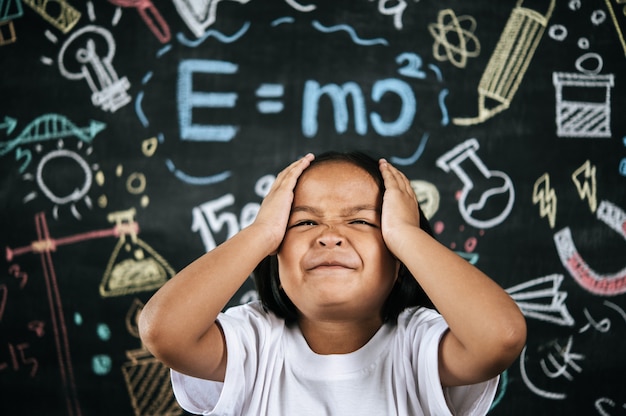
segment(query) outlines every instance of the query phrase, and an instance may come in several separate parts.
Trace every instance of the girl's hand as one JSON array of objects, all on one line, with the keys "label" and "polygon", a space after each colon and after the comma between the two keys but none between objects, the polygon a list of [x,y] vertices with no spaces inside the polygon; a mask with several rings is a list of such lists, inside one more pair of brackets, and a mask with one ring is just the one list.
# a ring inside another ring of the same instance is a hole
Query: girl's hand
[{"label": "girl's hand", "polygon": [[268,193],[262,202],[261,206],[253,223],[254,227],[261,227],[267,234],[267,241],[270,252],[275,252],[278,248],[284,238],[294,196],[294,189],[298,179],[302,173],[309,165],[314,158],[313,153],[308,153],[307,155],[292,163],[278,174]]},{"label": "girl's hand", "polygon": [[400,248],[405,240],[402,236],[413,227],[419,228],[420,224],[420,219],[417,199],[409,181],[404,174],[390,164],[384,159],[380,159],[379,164],[379,168],[383,177],[385,189],[382,205],[381,224],[382,233],[385,243],[391,252],[395,254],[401,252]]}]

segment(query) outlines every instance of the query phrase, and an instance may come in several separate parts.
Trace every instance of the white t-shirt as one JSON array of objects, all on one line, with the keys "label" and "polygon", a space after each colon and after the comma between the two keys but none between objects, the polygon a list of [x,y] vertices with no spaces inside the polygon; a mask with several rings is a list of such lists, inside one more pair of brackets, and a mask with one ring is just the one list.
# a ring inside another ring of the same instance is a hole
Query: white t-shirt
[{"label": "white t-shirt", "polygon": [[410,416],[415,415],[482,415],[486,414],[496,393],[498,378],[474,385],[442,389],[438,369],[438,348],[441,337],[448,327],[441,315],[427,308],[410,308],[400,314],[397,325],[384,324],[365,346],[354,352],[346,354],[318,355],[310,349],[297,325],[286,326],[283,320],[264,310],[259,301],[231,308],[217,318],[225,335],[228,354],[225,379],[223,383],[204,380],[171,371],[173,390],[180,406],[191,413],[207,415],[252,415],[287,416],[360,415]]}]

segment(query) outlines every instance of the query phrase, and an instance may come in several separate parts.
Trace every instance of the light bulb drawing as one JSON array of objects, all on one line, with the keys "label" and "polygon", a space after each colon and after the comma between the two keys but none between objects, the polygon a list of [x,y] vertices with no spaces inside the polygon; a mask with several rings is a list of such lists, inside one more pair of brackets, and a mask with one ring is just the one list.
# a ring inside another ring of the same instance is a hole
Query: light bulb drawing
[{"label": "light bulb drawing", "polygon": [[75,32],[65,41],[60,50],[57,60],[60,72],[66,78],[72,80],[79,80],[84,79],[92,92],[91,99],[93,105],[101,108],[105,111],[114,112],[129,103],[132,98],[127,94],[130,84],[126,77],[119,78],[112,64],[113,58],[115,54],[116,46],[114,39],[110,32],[104,28],[93,25],[88,25]]}]

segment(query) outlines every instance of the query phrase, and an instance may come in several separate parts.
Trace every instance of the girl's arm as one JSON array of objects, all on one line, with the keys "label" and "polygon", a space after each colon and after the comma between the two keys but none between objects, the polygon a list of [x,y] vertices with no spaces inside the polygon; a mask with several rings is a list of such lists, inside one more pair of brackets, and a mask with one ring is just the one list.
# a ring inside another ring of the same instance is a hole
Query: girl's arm
[{"label": "girl's arm", "polygon": [[439,355],[439,369],[441,381],[444,386],[472,384],[490,379],[504,370],[518,357],[525,343],[526,335],[526,326],[524,318],[516,304],[504,290],[486,275],[455,253],[439,243],[420,228],[417,200],[408,180],[403,174],[385,161],[381,159],[380,166],[386,190],[384,196],[382,214],[382,230],[385,243],[391,251],[412,273],[447,322],[450,328],[441,341]]},{"label": "girl's arm", "polygon": [[150,352],[167,366],[181,372],[195,377],[219,381],[223,381],[225,373],[227,352],[224,337],[216,320],[217,316],[263,258],[277,250],[284,236],[293,198],[293,190],[300,175],[314,157],[309,154],[289,166],[278,175],[268,194],[264,199],[254,222],[218,247],[195,260],[160,288],[146,304],[139,318],[139,328],[141,339]]}]

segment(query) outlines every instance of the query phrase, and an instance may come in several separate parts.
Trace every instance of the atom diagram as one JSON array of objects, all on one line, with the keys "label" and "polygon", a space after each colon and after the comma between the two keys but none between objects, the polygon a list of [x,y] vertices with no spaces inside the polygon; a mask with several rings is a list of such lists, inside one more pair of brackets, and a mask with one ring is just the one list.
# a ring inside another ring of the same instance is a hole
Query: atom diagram
[{"label": "atom diagram", "polygon": [[440,10],[438,16],[437,23],[432,23],[428,25],[428,29],[434,39],[433,48],[433,56],[439,61],[449,61],[458,68],[465,68],[468,57],[477,57],[480,53],[480,44],[477,38],[474,34],[476,27],[476,22],[474,18],[470,16],[461,16],[457,17],[451,9]]}]

